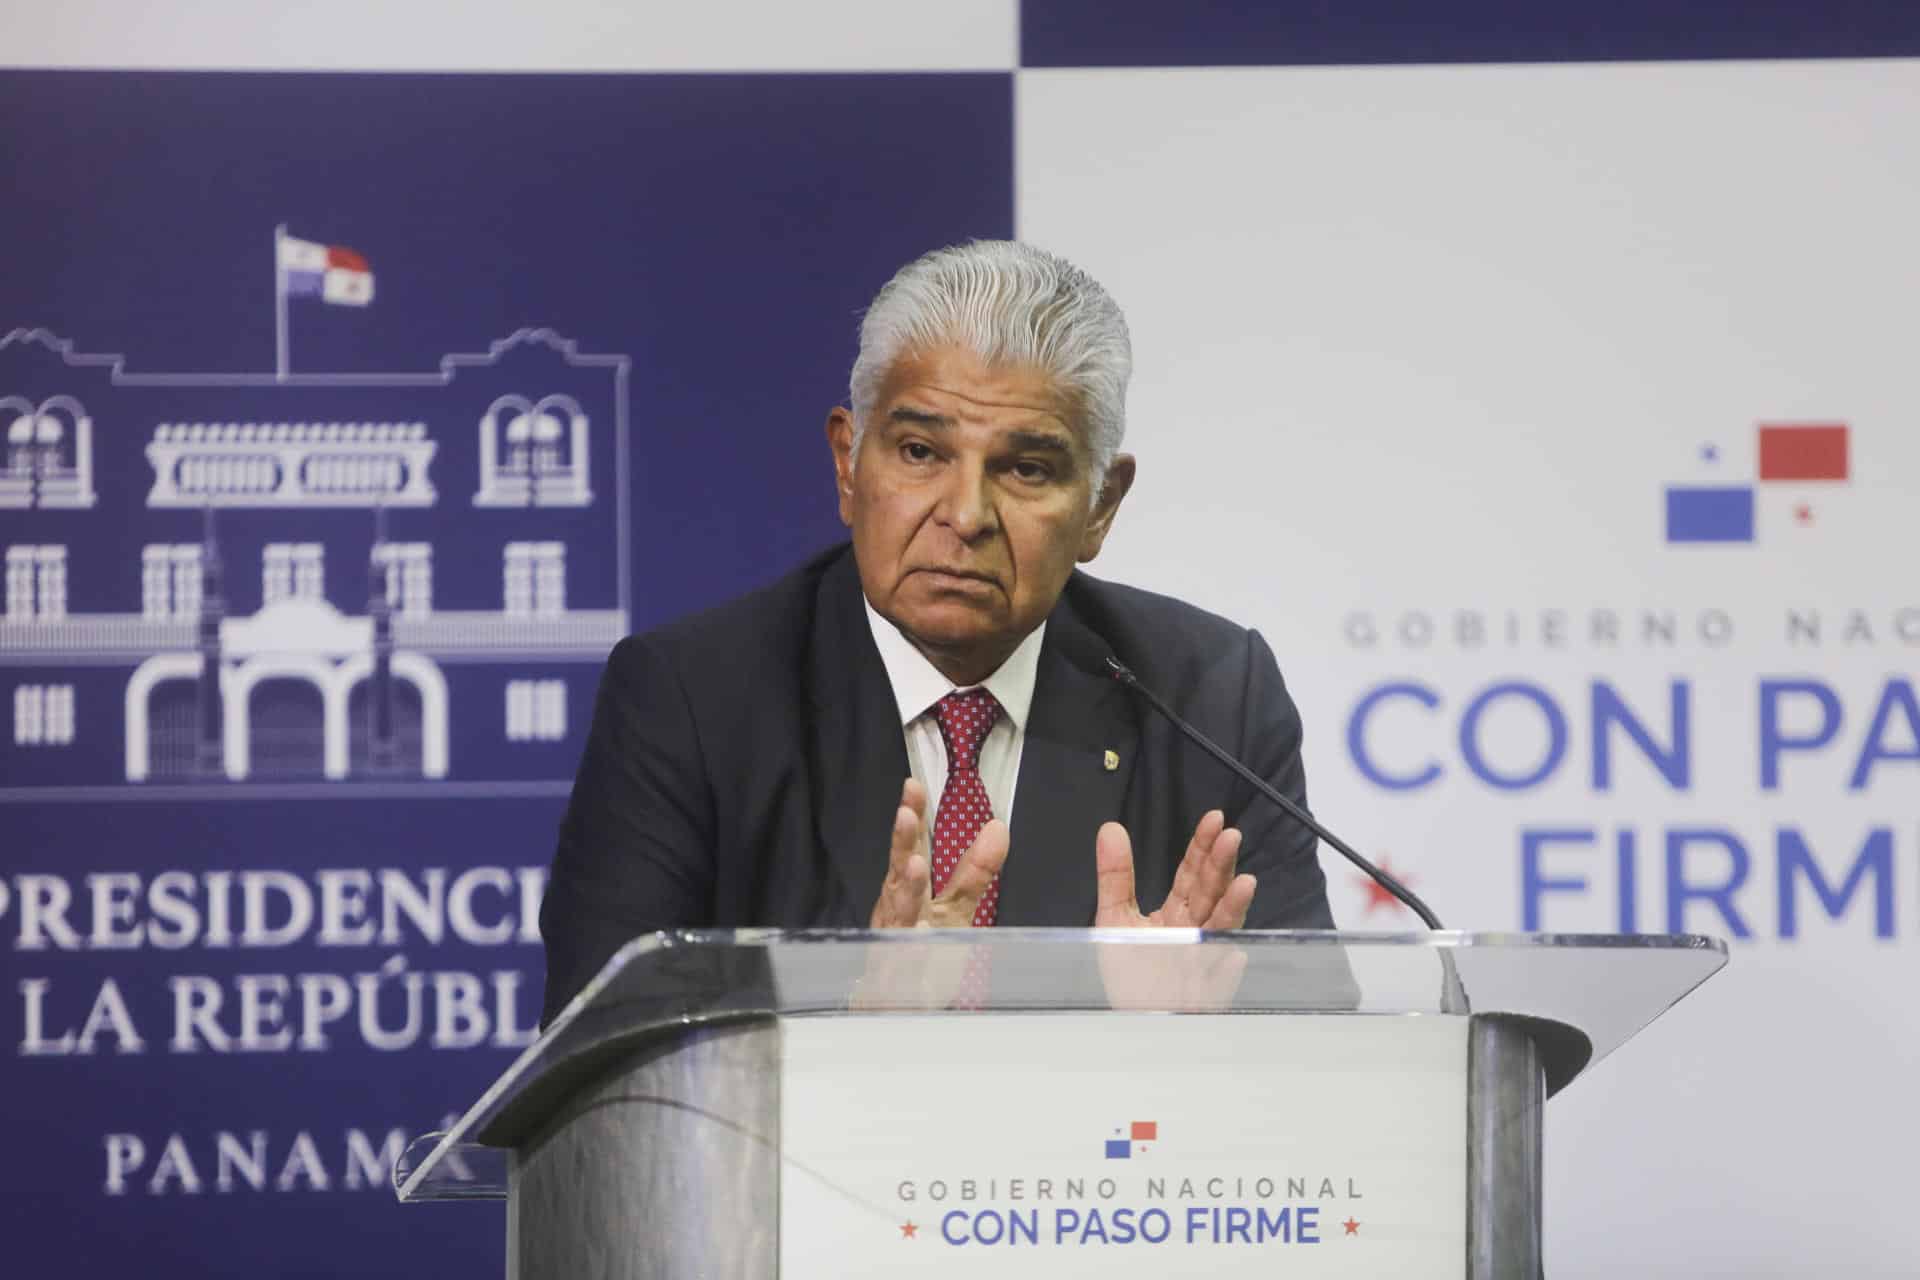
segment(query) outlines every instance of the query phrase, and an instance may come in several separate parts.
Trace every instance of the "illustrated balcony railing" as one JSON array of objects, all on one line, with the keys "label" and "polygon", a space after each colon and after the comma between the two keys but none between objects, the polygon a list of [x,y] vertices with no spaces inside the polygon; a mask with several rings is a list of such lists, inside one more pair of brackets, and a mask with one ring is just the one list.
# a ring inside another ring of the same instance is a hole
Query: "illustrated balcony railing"
[{"label": "illustrated balcony railing", "polygon": [[432,505],[437,496],[427,473],[437,448],[421,423],[246,424],[162,424],[145,451],[156,476],[147,504],[162,507],[248,507],[271,506],[346,507],[419,507]]},{"label": "illustrated balcony railing", "polygon": [[550,616],[518,616],[493,612],[448,611],[413,617],[401,615],[394,619],[395,646],[436,655],[499,652],[550,652],[603,657],[627,632],[626,618],[620,610],[577,610]]},{"label": "illustrated balcony railing", "polygon": [[196,623],[191,619],[151,619],[138,614],[93,614],[53,619],[8,619],[0,625],[0,655],[47,657],[114,654],[141,655],[177,650],[192,650],[196,643]]},{"label": "illustrated balcony railing", "polygon": [[[494,611],[450,611],[414,616],[395,614],[393,629],[395,648],[433,655],[498,655],[509,657],[528,653],[603,657],[627,632],[625,617],[619,610],[578,610],[550,616],[517,616]],[[0,621],[0,655],[11,658],[121,655],[136,656],[196,649],[198,638],[194,619],[151,619],[132,613],[73,616],[54,619],[8,617]]]}]

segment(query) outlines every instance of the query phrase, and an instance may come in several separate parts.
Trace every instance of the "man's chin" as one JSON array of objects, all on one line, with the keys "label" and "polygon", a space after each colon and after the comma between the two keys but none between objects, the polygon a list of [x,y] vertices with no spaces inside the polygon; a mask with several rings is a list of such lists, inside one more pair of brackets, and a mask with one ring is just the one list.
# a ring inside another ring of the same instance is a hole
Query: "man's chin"
[{"label": "man's chin", "polygon": [[994,647],[1001,642],[1005,626],[1004,620],[993,617],[986,611],[955,604],[942,604],[903,611],[895,620],[900,629],[921,648],[951,653]]}]

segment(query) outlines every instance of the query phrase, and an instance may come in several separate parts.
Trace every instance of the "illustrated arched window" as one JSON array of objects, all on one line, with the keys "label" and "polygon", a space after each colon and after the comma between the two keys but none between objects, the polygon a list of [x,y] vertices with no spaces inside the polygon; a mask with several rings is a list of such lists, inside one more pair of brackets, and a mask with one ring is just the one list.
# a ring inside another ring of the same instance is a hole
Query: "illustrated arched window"
[{"label": "illustrated arched window", "polygon": [[592,500],[589,478],[589,421],[583,409],[571,397],[555,394],[533,401],[516,395],[502,396],[491,405],[480,421],[480,474],[475,506],[587,506]]},{"label": "illustrated arched window", "polygon": [[95,504],[91,450],[92,422],[81,404],[70,396],[55,395],[36,405],[19,396],[0,397],[0,432],[4,433],[4,459],[0,463],[0,508],[85,508]]},{"label": "illustrated arched window", "polygon": [[6,446],[6,473],[8,477],[30,474],[33,461],[31,451],[35,412],[35,406],[20,396],[0,397],[0,427],[4,427]]}]

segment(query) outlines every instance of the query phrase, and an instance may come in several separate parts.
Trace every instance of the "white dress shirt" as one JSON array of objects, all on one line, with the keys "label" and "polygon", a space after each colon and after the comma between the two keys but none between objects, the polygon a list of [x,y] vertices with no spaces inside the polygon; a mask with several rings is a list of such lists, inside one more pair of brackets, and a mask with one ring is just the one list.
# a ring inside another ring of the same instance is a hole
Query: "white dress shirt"
[{"label": "white dress shirt", "polygon": [[950,767],[934,708],[942,697],[964,688],[985,687],[1004,711],[981,745],[977,764],[995,817],[1010,825],[1021,756],[1036,679],[1045,623],[1030,633],[996,671],[978,686],[955,686],[892,624],[866,603],[867,618],[895,697],[903,729],[911,776],[923,783],[928,793],[928,809],[922,837],[931,833]]}]

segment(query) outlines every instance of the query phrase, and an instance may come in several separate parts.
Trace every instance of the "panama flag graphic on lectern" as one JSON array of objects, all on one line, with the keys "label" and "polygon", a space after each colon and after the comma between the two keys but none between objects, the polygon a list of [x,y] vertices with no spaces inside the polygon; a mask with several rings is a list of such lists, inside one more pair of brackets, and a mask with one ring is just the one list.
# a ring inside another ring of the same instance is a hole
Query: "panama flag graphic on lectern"
[{"label": "panama flag graphic on lectern", "polygon": [[282,236],[279,240],[279,267],[282,277],[284,295],[288,297],[316,297],[329,304],[363,306],[372,302],[374,283],[370,267],[364,256],[351,249]]}]

